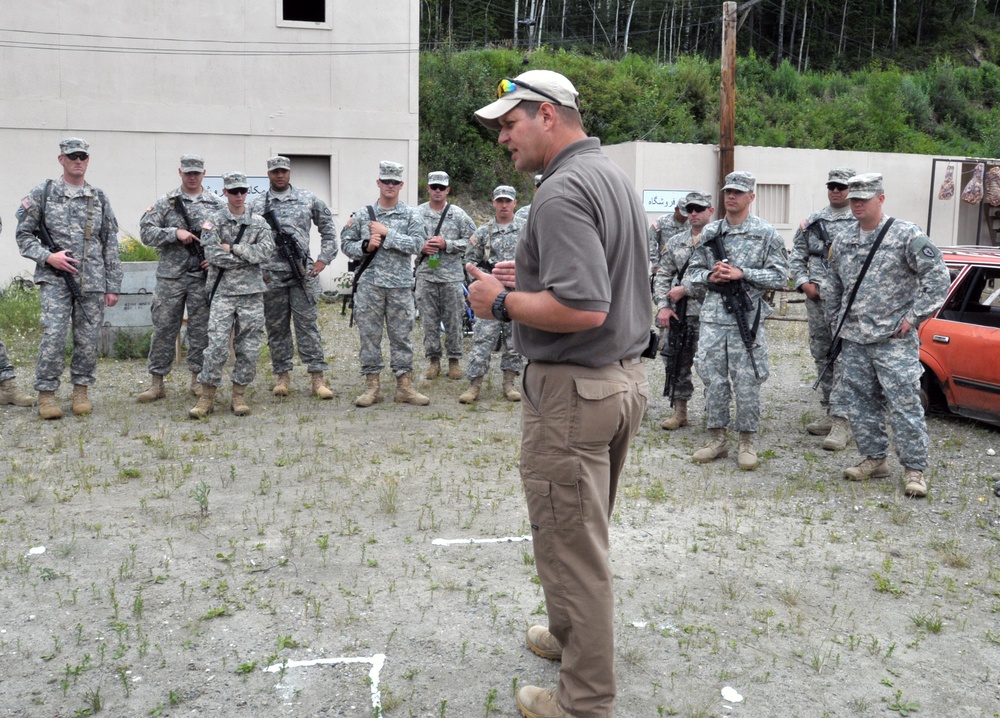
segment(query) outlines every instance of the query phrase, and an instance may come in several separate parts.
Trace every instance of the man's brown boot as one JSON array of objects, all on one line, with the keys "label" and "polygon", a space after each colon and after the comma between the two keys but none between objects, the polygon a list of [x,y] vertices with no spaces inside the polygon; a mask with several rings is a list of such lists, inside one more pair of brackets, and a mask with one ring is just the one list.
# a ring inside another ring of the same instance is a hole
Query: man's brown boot
[{"label": "man's brown boot", "polygon": [[526,630],[526,642],[530,650],[541,657],[551,660],[561,660],[562,654],[562,646],[559,642],[549,631],[545,626],[535,625]]},{"label": "man's brown boot", "polygon": [[558,704],[554,688],[544,689],[527,684],[519,689],[516,696],[516,705],[524,718],[573,718],[571,714],[564,711]]},{"label": "man's brown boot", "polygon": [[202,386],[198,380],[199,372],[191,371],[191,378],[189,388],[190,395],[194,397],[199,397],[201,394]]},{"label": "man's brown boot", "polygon": [[905,467],[904,482],[904,494],[909,497],[920,498],[927,496],[927,484],[922,471],[915,469],[910,469]]},{"label": "man's brown boot", "polygon": [[828,435],[833,426],[834,419],[835,418],[828,414],[818,420],[808,423],[805,428],[808,433],[813,435],[822,436]]},{"label": "man's brown boot", "polygon": [[368,374],[366,377],[367,386],[366,391],[356,398],[355,403],[356,407],[369,407],[383,401],[383,397],[380,391],[380,379],[379,374]]},{"label": "man's brown boot", "polygon": [[503,371],[503,381],[502,390],[505,397],[508,401],[515,402],[521,402],[521,394],[516,388],[515,384],[518,374],[512,371]]},{"label": "man's brown boot", "polygon": [[756,432],[740,432],[740,437],[738,459],[738,465],[741,470],[746,471],[751,471],[756,469],[759,465],[754,443]]},{"label": "man's brown boot", "polygon": [[35,405],[35,397],[19,391],[16,386],[14,378],[0,382],[0,404],[26,407]]},{"label": "man's brown boot", "polygon": [[74,385],[72,397],[72,412],[76,415],[89,415],[92,411],[93,407],[88,398],[88,389],[86,385]]},{"label": "man's brown boot", "polygon": [[231,396],[231,410],[234,415],[239,416],[245,416],[250,414],[251,410],[246,400],[245,394],[246,390],[246,385],[240,385],[233,382]]},{"label": "man's brown boot", "polygon": [[840,417],[832,417],[832,427],[827,435],[824,439],[821,445],[824,450],[833,451],[839,451],[845,449],[851,437],[850,427],[847,419]]},{"label": "man's brown boot", "polygon": [[195,419],[200,419],[205,417],[213,411],[214,407],[214,402],[217,388],[207,384],[200,384],[201,391],[196,404],[193,408],[189,410],[189,417]]},{"label": "man's brown boot", "polygon": [[471,404],[476,402],[479,396],[483,379],[483,377],[476,377],[471,380],[469,388],[459,397],[459,402],[463,404]]},{"label": "man's brown boot", "polygon": [[55,392],[41,391],[38,396],[38,411],[40,418],[47,420],[61,419],[63,415],[55,396]]},{"label": "man's brown boot", "polygon": [[327,385],[324,378],[323,372],[310,372],[311,382],[312,395],[322,400],[328,400],[333,399],[334,395],[330,388]]},{"label": "man's brown boot", "polygon": [[416,391],[413,387],[410,373],[406,373],[397,377],[396,389],[394,399],[395,403],[407,403],[420,406],[428,405],[431,401],[428,397]]},{"label": "man's brown boot", "polygon": [[151,374],[151,380],[150,387],[137,396],[138,403],[147,403],[155,401],[159,399],[165,398],[166,394],[165,390],[164,379],[163,375]]},{"label": "man's brown boot", "polygon": [[448,369],[448,378],[452,380],[460,380],[463,376],[463,371],[462,371],[459,359],[455,358],[449,358],[448,361],[449,368]]},{"label": "man's brown boot", "polygon": [[429,365],[425,373],[424,378],[427,380],[432,380],[436,378],[440,375],[441,368],[440,357],[431,357],[429,360]]},{"label": "man's brown boot", "polygon": [[661,424],[661,428],[665,430],[675,430],[688,425],[687,404],[687,400],[676,399],[674,403],[674,414],[664,420]]},{"label": "man's brown boot", "polygon": [[692,456],[693,461],[699,463],[707,463],[719,458],[724,458],[728,457],[728,444],[725,428],[715,428],[710,430],[711,438],[705,447],[696,451]]},{"label": "man's brown boot", "polygon": [[843,474],[846,479],[854,481],[861,481],[873,478],[884,478],[889,476],[890,472],[887,459],[886,457],[867,457],[857,465],[844,470]]},{"label": "man's brown boot", "polygon": [[276,383],[272,389],[273,396],[286,397],[289,395],[289,389],[290,381],[289,372],[283,372],[278,374]]}]

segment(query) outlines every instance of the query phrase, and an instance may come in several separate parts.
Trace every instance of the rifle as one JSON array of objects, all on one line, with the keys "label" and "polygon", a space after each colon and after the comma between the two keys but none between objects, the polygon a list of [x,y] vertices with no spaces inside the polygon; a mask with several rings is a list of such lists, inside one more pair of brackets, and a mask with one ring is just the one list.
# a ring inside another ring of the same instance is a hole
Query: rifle
[{"label": "rifle", "polygon": [[894,222],[894,218],[889,217],[883,226],[866,258],[852,289],[832,340],[830,349],[827,355],[825,364],[813,386],[813,390],[817,389],[825,376],[833,367],[842,349],[842,341],[840,334],[862,281],[877,250],[889,229]]},{"label": "rifle", "polygon": [[[718,284],[710,281],[706,284],[708,289],[721,295],[725,311],[734,315],[741,339],[748,353],[755,376],[759,381],[760,377],[753,352],[756,332],[760,316],[760,309],[759,305],[753,328],[748,325],[747,313],[753,309],[753,302],[750,297],[746,282],[743,278],[737,281]],[[728,263],[729,259],[723,243],[726,233],[715,235],[710,242],[711,250],[717,261]]]},{"label": "rifle", "polygon": [[823,244],[823,251],[808,250],[808,255],[820,257],[822,263],[824,267],[829,267],[829,250],[832,243],[826,224],[825,220],[818,220],[811,225],[809,229],[815,228],[816,233]]},{"label": "rifle", "polygon": [[184,228],[197,238],[198,242],[181,243],[192,257],[196,259],[199,268],[207,277],[207,269],[202,269],[202,265],[206,260],[203,247],[200,242],[201,236],[201,228],[192,229],[190,219],[182,197],[176,196],[172,202],[172,207],[181,217],[185,226]]},{"label": "rifle", "polygon": [[[352,327],[354,322],[354,298],[358,285],[360,277],[366,270],[373,260],[381,246],[380,244],[375,250],[367,254],[363,259],[355,272],[352,282],[351,305],[352,314],[349,320],[349,327]],[[370,222],[376,221],[376,216],[372,204],[366,207],[369,216]]]},{"label": "rifle", "polygon": [[[450,203],[446,203],[438,222],[435,230],[432,236],[436,236],[440,234],[441,228],[450,209]],[[415,269],[414,270],[414,274],[416,274],[416,270],[428,255],[421,254],[417,260]],[[437,268],[437,264],[428,264],[433,268]]]},{"label": "rifle", "polygon": [[670,406],[674,407],[675,395],[682,368],[682,357],[686,349],[692,346],[694,332],[687,319],[686,312],[688,297],[684,296],[676,304],[676,317],[670,319],[667,336],[659,352],[665,359],[665,382],[662,396],[670,396]]},{"label": "rifle", "polygon": [[[217,289],[225,272],[225,269],[220,267],[213,285],[208,297],[208,303],[210,307]],[[230,246],[231,248],[240,242],[248,226],[247,224],[241,224],[237,236]]]},{"label": "rifle", "polygon": [[[52,238],[45,222],[45,212],[47,201],[47,196],[53,180],[47,180],[44,187],[40,210],[39,223],[34,233],[44,247],[54,254],[62,250]],[[50,265],[50,269],[58,276],[62,277],[73,299],[78,305],[83,316],[89,325],[91,320],[85,309],[82,291],[73,274],[65,270],[55,268]]]},{"label": "rifle", "polygon": [[275,244],[280,254],[289,266],[296,280],[308,297],[309,293],[306,284],[306,268],[309,258],[304,256],[300,246],[294,237],[281,229],[278,220],[268,202],[262,215],[272,229],[275,237]]}]

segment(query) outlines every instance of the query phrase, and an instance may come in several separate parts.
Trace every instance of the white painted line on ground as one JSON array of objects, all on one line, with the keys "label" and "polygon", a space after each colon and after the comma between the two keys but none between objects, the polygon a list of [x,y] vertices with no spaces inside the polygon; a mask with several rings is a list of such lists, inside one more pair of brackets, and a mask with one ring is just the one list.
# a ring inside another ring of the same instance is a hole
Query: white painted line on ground
[{"label": "white painted line on ground", "polygon": [[379,683],[379,673],[385,662],[386,654],[376,654],[371,657],[344,657],[294,661],[287,661],[270,665],[264,668],[264,672],[278,672],[284,669],[322,665],[328,665],[362,663],[370,664],[372,668],[369,672],[369,677],[371,684],[372,704],[374,709],[381,710]]},{"label": "white painted line on ground", "polygon": [[439,538],[432,541],[432,545],[439,546],[478,544],[507,543],[526,541],[532,541],[531,535],[522,535],[524,536],[493,538],[473,539],[447,539]]}]

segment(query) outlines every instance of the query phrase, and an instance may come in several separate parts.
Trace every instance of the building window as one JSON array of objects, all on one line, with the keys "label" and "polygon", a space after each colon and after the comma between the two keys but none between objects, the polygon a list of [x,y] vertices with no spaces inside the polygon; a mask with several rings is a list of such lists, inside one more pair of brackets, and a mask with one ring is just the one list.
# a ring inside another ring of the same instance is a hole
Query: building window
[{"label": "building window", "polygon": [[327,0],[280,0],[280,15],[279,20],[283,23],[304,23],[324,25],[327,23]]},{"label": "building window", "polygon": [[755,214],[766,222],[776,226],[789,224],[790,207],[789,206],[790,186],[786,185],[757,183],[756,188],[756,209]]}]

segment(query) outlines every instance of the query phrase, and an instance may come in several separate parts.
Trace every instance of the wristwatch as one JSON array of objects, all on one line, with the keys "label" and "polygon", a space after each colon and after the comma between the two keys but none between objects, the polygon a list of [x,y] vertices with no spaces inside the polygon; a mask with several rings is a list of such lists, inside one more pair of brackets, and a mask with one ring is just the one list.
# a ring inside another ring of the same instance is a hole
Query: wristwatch
[{"label": "wristwatch", "polygon": [[495,299],[492,306],[492,313],[495,319],[505,322],[510,322],[511,318],[505,305],[505,300],[510,291],[504,290]]}]

